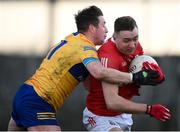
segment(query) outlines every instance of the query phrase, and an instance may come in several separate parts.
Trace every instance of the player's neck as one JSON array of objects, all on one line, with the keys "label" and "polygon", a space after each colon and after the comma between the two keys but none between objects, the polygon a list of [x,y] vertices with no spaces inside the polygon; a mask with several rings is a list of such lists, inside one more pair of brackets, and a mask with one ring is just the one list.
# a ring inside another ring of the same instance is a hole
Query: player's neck
[{"label": "player's neck", "polygon": [[85,35],[86,38],[90,41],[94,43],[95,43],[94,37],[89,33],[87,32],[82,34]]}]

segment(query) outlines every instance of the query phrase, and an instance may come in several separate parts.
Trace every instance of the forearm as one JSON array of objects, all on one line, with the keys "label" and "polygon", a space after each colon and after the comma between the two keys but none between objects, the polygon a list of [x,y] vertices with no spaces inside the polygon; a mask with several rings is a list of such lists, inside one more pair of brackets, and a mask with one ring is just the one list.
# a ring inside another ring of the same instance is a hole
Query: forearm
[{"label": "forearm", "polygon": [[106,82],[119,84],[124,83],[131,83],[132,81],[132,74],[130,73],[118,71],[118,70],[110,68],[103,68],[101,72],[101,74],[102,78],[100,80],[106,81]]},{"label": "forearm", "polygon": [[152,116],[158,120],[162,121],[166,121],[170,119],[171,117],[170,110],[164,106],[160,104],[149,105],[141,103],[136,103],[129,100],[124,99],[124,101],[122,101],[122,99],[118,101],[121,101],[116,103],[118,104],[111,105],[111,110],[114,111],[126,113],[137,114],[147,114],[151,116]]},{"label": "forearm", "polygon": [[116,84],[112,84],[104,82],[102,82],[102,85],[104,97],[106,104],[107,108],[110,110],[118,112],[129,113],[135,114],[138,113],[145,113],[147,108],[147,104],[139,103],[134,102],[123,97],[118,94],[119,92],[118,86]]},{"label": "forearm", "polygon": [[131,83],[132,81],[132,74],[130,73],[118,71],[118,70],[110,68],[106,68],[102,66],[100,62],[96,61],[97,62],[92,62],[87,65],[86,66],[86,67],[90,73],[93,77],[99,80],[108,82],[109,83],[121,84],[122,83]]},{"label": "forearm", "polygon": [[147,104],[139,103],[132,102],[130,101],[126,101],[126,102],[122,104],[120,103],[115,106],[114,106],[112,110],[114,111],[126,113],[137,114],[142,114],[140,113],[144,114],[145,113],[147,108]]},{"label": "forearm", "polygon": [[113,111],[127,113],[136,114],[145,113],[147,108],[147,104],[139,103],[134,102],[130,100],[128,100],[118,95],[113,95],[112,93],[111,98],[107,99],[106,102],[108,109],[112,110]]}]

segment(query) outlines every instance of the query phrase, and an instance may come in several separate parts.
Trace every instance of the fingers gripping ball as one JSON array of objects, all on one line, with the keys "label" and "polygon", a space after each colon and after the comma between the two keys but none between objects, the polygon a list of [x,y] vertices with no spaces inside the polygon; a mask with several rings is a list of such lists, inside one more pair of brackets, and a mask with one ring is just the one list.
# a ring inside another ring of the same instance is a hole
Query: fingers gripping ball
[{"label": "fingers gripping ball", "polygon": [[164,79],[164,75],[161,69],[157,64],[151,63],[150,63],[146,61],[146,62],[143,63],[143,69],[150,69],[155,71],[159,73],[159,76],[156,80],[160,82],[164,81],[165,77]]},{"label": "fingers gripping ball", "polygon": [[146,70],[142,70],[136,73],[132,73],[133,77],[132,79],[135,84],[140,85],[153,85],[154,86],[159,84],[159,82],[155,79],[159,77],[159,73],[155,72],[157,71],[150,70],[144,69]]},{"label": "fingers gripping ball", "polygon": [[[143,63],[147,62],[150,63],[154,64],[158,66],[158,64],[155,59],[148,55],[140,55],[136,57],[135,57],[131,63],[129,69],[130,72],[135,73],[139,72],[139,71],[143,70],[144,65],[143,64]],[[149,69],[150,68],[151,70],[150,66],[147,65],[147,63],[145,65],[146,66],[145,69]]]},{"label": "fingers gripping ball", "polygon": [[156,81],[160,83],[164,81],[164,75],[156,60],[152,57],[148,55],[142,55],[135,57],[135,58],[131,63],[129,69],[130,72],[135,73],[136,73],[142,70],[151,70],[156,71],[159,75],[159,76],[157,79],[156,77]]}]

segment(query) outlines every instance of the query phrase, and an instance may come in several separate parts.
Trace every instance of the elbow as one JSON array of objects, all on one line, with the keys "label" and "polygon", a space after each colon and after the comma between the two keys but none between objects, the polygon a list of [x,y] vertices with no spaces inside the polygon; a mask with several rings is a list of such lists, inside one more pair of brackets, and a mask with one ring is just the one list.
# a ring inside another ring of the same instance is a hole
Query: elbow
[{"label": "elbow", "polygon": [[107,109],[112,111],[116,111],[116,104],[114,103],[106,103],[106,105]]},{"label": "elbow", "polygon": [[96,78],[98,80],[103,80],[105,77],[104,72],[104,68],[100,68],[102,69],[96,69],[98,70],[94,72],[94,78]]},{"label": "elbow", "polygon": [[118,112],[126,112],[126,108],[127,106],[123,103],[120,101],[114,100],[110,100],[112,101],[107,101],[106,104],[106,108],[111,111]]}]

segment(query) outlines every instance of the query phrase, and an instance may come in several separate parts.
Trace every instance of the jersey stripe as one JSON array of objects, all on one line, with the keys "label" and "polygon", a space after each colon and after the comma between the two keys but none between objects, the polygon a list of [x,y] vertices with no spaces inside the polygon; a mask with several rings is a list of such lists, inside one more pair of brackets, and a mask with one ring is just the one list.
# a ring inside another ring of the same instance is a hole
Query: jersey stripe
[{"label": "jersey stripe", "polygon": [[68,42],[66,40],[62,40],[64,41],[60,41],[62,42],[52,50],[48,57],[48,61],[56,51],[65,44]]},{"label": "jersey stripe", "polygon": [[94,61],[98,61],[98,59],[96,58],[87,58],[83,60],[83,63],[85,66],[89,63]]},{"label": "jersey stripe", "polygon": [[107,67],[108,58],[101,58],[101,64],[105,67]]},{"label": "jersey stripe", "polygon": [[80,33],[78,32],[74,32],[73,35],[76,36]]}]

